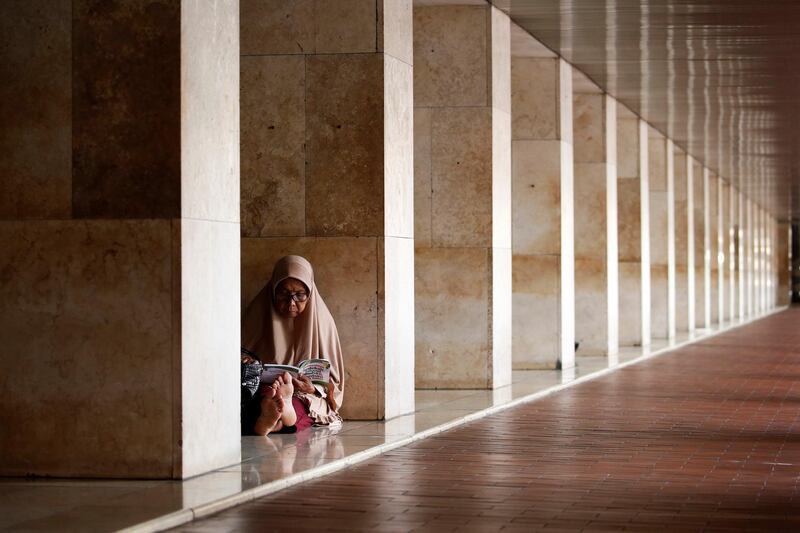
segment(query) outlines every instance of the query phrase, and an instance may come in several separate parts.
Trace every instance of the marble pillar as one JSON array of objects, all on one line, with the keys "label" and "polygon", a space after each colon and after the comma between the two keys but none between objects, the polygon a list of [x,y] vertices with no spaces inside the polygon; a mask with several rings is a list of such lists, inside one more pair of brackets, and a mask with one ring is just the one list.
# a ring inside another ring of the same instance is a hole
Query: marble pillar
[{"label": "marble pillar", "polygon": [[495,388],[511,383],[511,157],[510,20],[500,10],[485,4],[465,6],[414,6],[414,84],[415,204],[416,385],[421,388]]},{"label": "marble pillar", "polygon": [[707,179],[706,195],[707,199],[706,224],[706,269],[707,305],[708,313],[706,327],[716,326],[719,322],[718,291],[719,287],[718,278],[719,271],[718,258],[719,247],[718,238],[718,217],[719,179],[715,173],[708,171]]},{"label": "marble pillar", "polygon": [[713,220],[712,212],[714,204],[713,200],[714,188],[712,184],[715,177],[707,167],[703,167],[703,216],[702,220],[703,230],[703,287],[704,291],[703,296],[703,307],[704,311],[703,322],[703,328],[711,328],[715,305],[712,305],[714,291],[713,282],[713,266],[712,259],[714,247]]},{"label": "marble pillar", "polygon": [[[642,258],[642,243],[644,239],[642,235],[642,177],[646,172],[641,165],[642,143],[639,118],[624,106],[618,105],[617,124],[617,151],[618,171],[617,194],[618,216],[619,290],[619,346],[629,346],[642,345],[644,325],[642,314],[645,299],[642,288],[643,275]],[[649,314],[649,303],[647,309]]]},{"label": "marble pillar", "polygon": [[688,259],[690,254],[688,227],[689,212],[688,205],[687,174],[687,157],[685,152],[675,146],[674,151],[674,223],[675,277],[675,316],[676,332],[685,333],[690,330],[689,311],[690,304],[689,293]]},{"label": "marble pillar", "polygon": [[705,205],[704,169],[700,163],[692,158],[691,172],[693,216],[692,225],[694,252],[693,262],[694,266],[694,328],[705,328],[706,301],[705,296]]},{"label": "marble pillar", "polygon": [[640,174],[639,178],[640,194],[640,218],[641,228],[640,233],[641,271],[641,344],[646,347],[650,345],[652,336],[651,305],[651,243],[650,234],[649,153],[649,125],[641,118],[638,122],[639,138],[639,164]]},{"label": "marble pillar", "polygon": [[668,338],[672,342],[676,338],[677,328],[677,298],[676,247],[675,192],[675,166],[674,162],[675,150],[673,141],[667,137],[665,154],[666,160],[667,200],[667,323]]},{"label": "marble pillar", "polygon": [[94,0],[56,1],[33,0],[0,6],[0,31],[11,43],[3,51],[3,103],[14,102],[1,113],[14,135],[4,137],[0,210],[0,361],[3,377],[0,407],[0,450],[0,474],[72,477],[185,478],[240,461],[239,394],[239,7],[237,1],[175,1],[107,3]]},{"label": "marble pillar", "polygon": [[651,295],[650,308],[651,338],[656,339],[670,339],[669,302],[669,274],[670,208],[667,169],[667,139],[653,128],[648,127],[649,224],[650,276]]},{"label": "marble pillar", "polygon": [[736,322],[738,315],[739,296],[738,287],[738,258],[737,249],[738,205],[736,188],[731,181],[728,191],[728,199],[729,221],[727,229],[728,235],[728,281],[729,287],[728,292],[729,296],[727,303],[729,310],[728,312],[731,322]]},{"label": "marble pillar", "polygon": [[513,189],[512,202],[513,236],[513,364],[516,369],[553,368],[558,365],[568,369],[574,365],[574,314],[573,171],[573,108],[572,69],[563,59],[543,57],[513,57],[512,62],[512,130]]},{"label": "marble pillar", "polygon": [[791,296],[791,264],[790,251],[791,223],[784,221],[778,221],[776,225],[775,254],[776,281],[775,296],[775,306],[785,306],[789,305]]},{"label": "marble pillar", "polygon": [[618,328],[615,316],[618,298],[616,288],[610,280],[616,281],[616,266],[608,263],[617,261],[616,242],[609,242],[609,235],[616,237],[616,111],[616,101],[596,88],[589,87],[574,95],[574,160],[575,244],[575,339],[579,344],[578,355],[614,355],[617,351],[616,333]]},{"label": "marble pillar", "polygon": [[746,257],[745,262],[746,284],[746,317],[753,318],[755,313],[754,298],[755,293],[754,288],[754,233],[753,229],[754,225],[754,207],[752,202],[749,198],[745,198],[745,251]]},{"label": "marble pillar", "polygon": [[274,262],[285,254],[305,255],[315,267],[315,282],[336,321],[344,354],[345,394],[341,412],[346,419],[385,419],[414,411],[414,259],[412,6],[410,0],[383,0],[376,2],[290,2],[241,0],[242,185],[241,190],[242,244],[241,305],[245,307],[269,279]]},{"label": "marble pillar", "polygon": [[747,314],[747,269],[746,230],[746,206],[745,197],[741,190],[737,190],[737,201],[738,205],[737,210],[737,289],[738,309],[737,316],[740,321],[746,320]]},{"label": "marble pillar", "polygon": [[715,260],[718,267],[717,277],[718,315],[720,324],[727,323],[731,319],[728,302],[731,298],[728,280],[729,272],[728,263],[730,263],[729,246],[728,238],[729,238],[730,217],[729,200],[729,183],[721,178],[718,180],[717,213],[717,236],[718,252]]}]

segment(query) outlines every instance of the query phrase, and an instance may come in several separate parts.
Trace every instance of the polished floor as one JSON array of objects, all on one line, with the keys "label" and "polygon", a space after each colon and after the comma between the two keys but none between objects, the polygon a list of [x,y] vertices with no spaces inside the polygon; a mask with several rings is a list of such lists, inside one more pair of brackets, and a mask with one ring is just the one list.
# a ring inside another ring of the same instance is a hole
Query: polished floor
[{"label": "polished floor", "polygon": [[800,309],[791,309],[658,357],[630,366],[397,449],[328,476],[284,490],[182,527],[182,531],[432,531],[742,531],[800,531]]}]

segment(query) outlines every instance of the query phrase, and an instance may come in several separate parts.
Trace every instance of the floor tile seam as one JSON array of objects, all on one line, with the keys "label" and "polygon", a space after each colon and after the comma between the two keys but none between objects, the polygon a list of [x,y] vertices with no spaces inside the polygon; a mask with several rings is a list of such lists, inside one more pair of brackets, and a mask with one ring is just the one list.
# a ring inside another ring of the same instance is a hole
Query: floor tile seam
[{"label": "floor tile seam", "polygon": [[644,354],[623,363],[591,373],[537,392],[520,397],[505,403],[483,409],[428,429],[397,441],[373,447],[321,466],[317,467],[207,503],[181,510],[120,530],[123,533],[148,533],[162,531],[200,519],[288,488],[344,469],[404,446],[439,434],[449,430],[512,408],[541,399],[552,394],[607,375],[616,371],[682,348],[740,328],[783,311],[789,307],[779,307],[761,315],[749,318],[745,321],[728,325],[715,331],[704,333],[701,337],[686,340],[672,346],[666,346],[648,354]]}]

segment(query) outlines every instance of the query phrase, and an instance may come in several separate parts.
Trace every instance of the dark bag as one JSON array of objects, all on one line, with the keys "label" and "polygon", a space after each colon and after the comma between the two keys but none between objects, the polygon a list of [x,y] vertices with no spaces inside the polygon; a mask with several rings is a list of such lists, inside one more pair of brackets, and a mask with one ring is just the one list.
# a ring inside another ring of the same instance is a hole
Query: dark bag
[{"label": "dark bag", "polygon": [[262,369],[261,363],[257,362],[251,363],[241,363],[241,403],[244,404],[250,401],[255,396],[260,384],[260,376]]}]

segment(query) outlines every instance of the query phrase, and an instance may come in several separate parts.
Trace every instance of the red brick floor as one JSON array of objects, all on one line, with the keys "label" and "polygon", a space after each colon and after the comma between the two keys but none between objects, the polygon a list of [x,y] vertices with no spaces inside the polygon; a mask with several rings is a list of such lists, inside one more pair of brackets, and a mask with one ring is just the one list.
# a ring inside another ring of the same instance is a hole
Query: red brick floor
[{"label": "red brick floor", "polygon": [[733,331],[504,412],[396,450],[356,466],[185,526],[183,531],[497,531],[739,531],[743,530],[800,531],[800,310],[789,310]]}]

